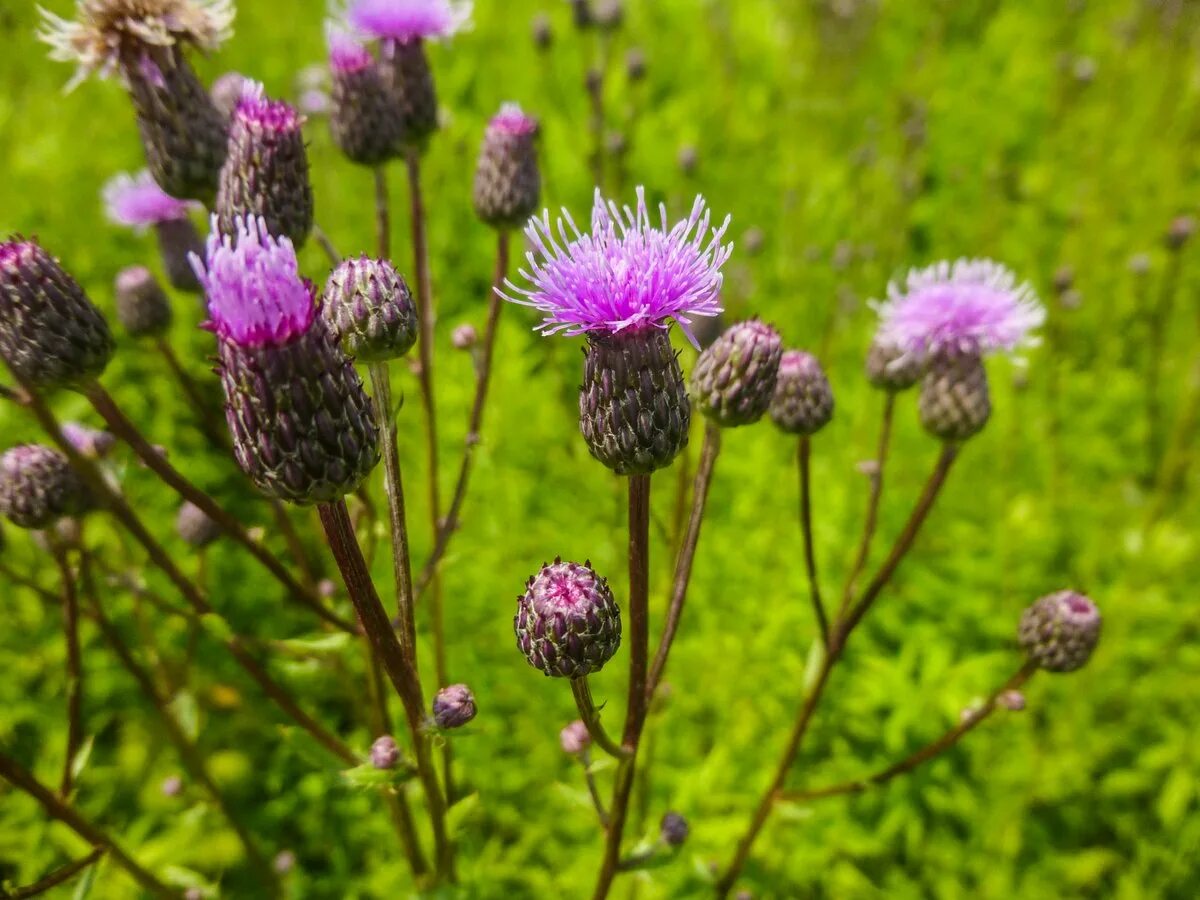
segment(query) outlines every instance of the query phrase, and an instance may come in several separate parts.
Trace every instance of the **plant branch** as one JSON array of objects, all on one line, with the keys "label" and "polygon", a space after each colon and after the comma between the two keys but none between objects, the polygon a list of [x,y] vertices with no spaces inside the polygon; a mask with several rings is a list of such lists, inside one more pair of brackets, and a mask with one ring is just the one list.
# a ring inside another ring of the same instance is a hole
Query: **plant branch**
[{"label": "plant branch", "polygon": [[887,390],[884,403],[878,445],[870,480],[870,490],[863,531],[855,559],[845,585],[838,617],[843,617],[850,604],[857,589],[857,583],[868,562],[872,541],[876,530],[884,480],[884,473],[890,446],[896,394]]},{"label": "plant branch", "polygon": [[594,703],[591,693],[587,675],[570,679],[572,690],[580,716],[594,742],[614,758],[625,759],[630,755],[628,750],[617,743],[607,734],[601,721],[599,712]]},{"label": "plant branch", "polygon": [[811,502],[811,438],[806,434],[800,438],[798,444],[798,467],[800,479],[800,517],[804,543],[805,564],[810,590],[811,601],[823,644],[828,648],[830,643],[829,625],[821,596],[814,547]]},{"label": "plant branch", "polygon": [[55,541],[50,550],[61,575],[62,591],[62,602],[66,648],[67,698],[67,740],[59,793],[64,799],[70,795],[72,789],[74,762],[83,738],[82,712],[83,678],[78,628],[79,620],[79,605],[75,578],[67,561],[65,552]]},{"label": "plant branch", "polygon": [[9,900],[25,900],[45,894],[54,888],[68,881],[83,870],[96,863],[105,853],[105,847],[97,847],[84,857],[67,864],[55,870],[35,883],[6,893],[0,887],[0,896]]}]

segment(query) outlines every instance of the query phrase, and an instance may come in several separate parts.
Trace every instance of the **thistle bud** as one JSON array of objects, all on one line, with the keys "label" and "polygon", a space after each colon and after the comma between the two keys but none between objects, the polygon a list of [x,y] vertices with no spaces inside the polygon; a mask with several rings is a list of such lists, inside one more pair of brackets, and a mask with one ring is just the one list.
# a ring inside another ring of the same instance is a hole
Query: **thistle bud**
[{"label": "thistle bud", "polygon": [[313,224],[313,197],[309,176],[309,165],[302,132],[303,118],[288,103],[267,99],[261,84],[249,82],[236,107],[230,127],[228,156],[221,170],[215,209],[223,234],[235,235],[237,217],[262,217],[271,235],[288,237],[297,247],[307,239]]},{"label": "thistle bud", "polygon": [[987,375],[982,358],[977,354],[944,352],[934,356],[922,383],[919,401],[920,420],[927,432],[943,441],[955,443],[965,441],[983,429],[992,414]]},{"label": "thistle bud", "polygon": [[698,149],[693,145],[685,145],[679,149],[677,159],[678,164],[681,171],[685,176],[690,176],[694,174],[698,165]]},{"label": "thistle bud", "polygon": [[1074,281],[1074,270],[1068,265],[1063,265],[1058,268],[1053,275],[1052,284],[1055,293],[1061,295],[1066,293],[1073,287]]},{"label": "thistle bud", "polygon": [[1183,248],[1195,232],[1196,228],[1196,219],[1188,214],[1173,219],[1166,236],[1166,244],[1169,250],[1177,252]]},{"label": "thistle bud", "polygon": [[61,434],[81,456],[94,460],[101,459],[108,455],[116,444],[115,436],[106,431],[94,429],[76,422],[64,422],[61,427]]},{"label": "thistle bud", "polygon": [[1026,699],[1023,693],[1018,690],[1005,690],[997,698],[997,703],[1003,708],[1012,712],[1016,712],[1023,711],[1026,707]]},{"label": "thistle bud", "polygon": [[40,530],[51,526],[60,518],[82,514],[91,507],[89,490],[71,467],[66,456],[54,449],[42,445],[28,444],[11,448],[0,457],[0,513],[20,528]]},{"label": "thistle bud", "polygon": [[575,27],[582,30],[592,26],[592,17],[590,4],[589,0],[568,0],[572,8],[573,20]]},{"label": "thistle bud", "polygon": [[297,861],[295,853],[290,850],[282,850],[274,856],[273,865],[275,872],[281,875],[286,875],[294,869]]},{"label": "thistle bud", "polygon": [[831,386],[819,362],[811,354],[797,350],[789,350],[782,355],[774,392],[769,409],[771,418],[775,425],[787,433],[805,436],[815,434],[831,420],[834,410],[834,399]]},{"label": "thistle bud", "polygon": [[164,796],[171,798],[177,797],[182,793],[183,787],[183,780],[177,775],[172,775],[164,779],[161,785],[161,791]]},{"label": "thistle bud", "polygon": [[176,519],[176,530],[179,536],[184,542],[197,549],[205,548],[217,540],[222,534],[220,527],[202,510],[190,502],[184,502],[179,509]]},{"label": "thistle bud", "polygon": [[200,293],[201,288],[189,261],[191,254],[202,255],[204,244],[200,234],[191,220],[186,218],[158,222],[154,227],[163,267],[169,283],[174,289],[191,293]]},{"label": "thistle bud", "polygon": [[234,112],[247,84],[251,80],[241,73],[236,71],[229,71],[218,77],[213,83],[210,89],[210,95],[216,108],[226,121],[232,119]]},{"label": "thistle bud", "polygon": [[138,265],[125,268],[116,276],[114,288],[117,318],[129,335],[136,338],[163,335],[170,327],[172,320],[172,311],[169,298],[147,267]]},{"label": "thistle bud", "polygon": [[660,840],[669,847],[676,848],[684,844],[691,832],[687,821],[683,816],[675,812],[668,812],[663,815],[660,825]]},{"label": "thistle bud", "polygon": [[625,62],[627,79],[634,82],[640,81],[645,77],[646,71],[646,58],[645,53],[640,47],[634,47],[627,52]]},{"label": "thistle bud", "polygon": [[322,314],[331,332],[340,339],[342,350],[351,357],[368,362],[386,361],[405,355],[416,342],[418,334],[418,316],[410,291],[405,281],[388,261],[362,257],[344,260],[331,274],[323,291]]},{"label": "thistle bud", "polygon": [[399,122],[393,111],[392,98],[379,68],[370,52],[353,38],[331,26],[328,30],[329,56],[332,79],[329,123],[334,142],[348,159],[361,165],[378,166],[394,156],[399,144]]},{"label": "thistle bud", "polygon": [[530,578],[524,594],[519,597],[514,626],[518,646],[531,664],[549,676],[578,678],[599,670],[614,655],[620,644],[621,629],[619,609],[606,580],[599,577],[588,563],[581,565],[556,559],[553,565],[544,565],[537,575]]},{"label": "thistle bud", "polygon": [[600,30],[613,31],[621,26],[624,16],[624,9],[622,0],[593,0],[592,21]]},{"label": "thistle bud", "polygon": [[455,349],[464,351],[469,350],[474,347],[477,342],[478,336],[475,327],[469,323],[465,323],[456,327],[453,331],[451,337],[452,344]]},{"label": "thistle bud", "polygon": [[1018,630],[1018,640],[1030,659],[1049,672],[1069,672],[1080,668],[1088,661],[1098,641],[1101,629],[1101,616],[1095,604],[1087,597],[1074,591],[1064,590],[1041,598],[1024,611]]},{"label": "thistle bud", "polygon": [[776,380],[783,352],[782,339],[772,327],[755,319],[733,325],[717,338],[700,356],[692,373],[691,394],[700,411],[723,428],[751,424],[759,420],[768,410],[776,387]]},{"label": "thistle bud", "polygon": [[873,341],[869,349],[866,362],[866,375],[871,385],[881,390],[894,393],[909,389],[919,381],[924,369],[923,361],[919,355],[905,352],[898,348],[878,340]]},{"label": "thistle bud", "polygon": [[531,33],[535,47],[540,51],[548,50],[553,42],[553,30],[548,16],[544,13],[539,13],[534,16],[531,25]]},{"label": "thistle bud", "polygon": [[575,720],[562,729],[559,736],[561,749],[568,755],[579,755],[586,751],[591,743],[591,736],[585,723],[581,720]]},{"label": "thistle bud", "polygon": [[398,150],[422,152],[438,127],[438,100],[432,72],[429,65],[423,39],[416,38],[406,41],[386,41],[382,42],[383,56],[381,67],[385,84],[390,94],[394,127],[399,139]]},{"label": "thistle bud", "polygon": [[583,384],[580,395],[580,429],[592,455],[619,475],[647,474],[668,465],[687,443],[690,420],[690,404],[679,361],[664,329],[650,328],[607,333],[589,333]]},{"label": "thistle bud", "polygon": [[107,323],[76,281],[35,241],[16,238],[0,244],[0,353],[19,378],[38,391],[85,385],[103,373],[114,351],[114,342]]},{"label": "thistle bud", "polygon": [[487,126],[475,175],[473,197],[475,210],[482,221],[498,229],[510,229],[522,226],[539,206],[541,185],[535,143],[538,126],[535,120],[525,115],[517,104],[505,104]]},{"label": "thistle bud", "polygon": [[432,707],[434,721],[438,728],[446,730],[462,727],[475,718],[477,711],[473,692],[464,684],[455,684],[440,689],[435,696]]},{"label": "thistle bud", "polygon": [[370,752],[371,763],[374,768],[380,770],[390,770],[396,767],[400,759],[400,749],[392,735],[384,735],[377,738],[372,745]]}]

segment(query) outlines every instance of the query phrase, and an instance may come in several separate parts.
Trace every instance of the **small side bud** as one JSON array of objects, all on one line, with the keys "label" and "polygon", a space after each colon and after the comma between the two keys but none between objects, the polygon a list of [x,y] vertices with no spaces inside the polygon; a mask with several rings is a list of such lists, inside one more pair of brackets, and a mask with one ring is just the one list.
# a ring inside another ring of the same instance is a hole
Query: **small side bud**
[{"label": "small side bud", "polygon": [[389,735],[382,735],[373,742],[370,752],[371,763],[374,768],[380,770],[391,770],[398,764],[400,757],[400,750],[394,738]]},{"label": "small side bud", "polygon": [[117,318],[128,334],[134,338],[149,337],[160,337],[169,330],[173,317],[170,302],[165,292],[148,268],[136,264],[119,271],[114,284],[114,292]]},{"label": "small side bud", "polygon": [[814,434],[823,428],[832,418],[834,410],[834,399],[831,386],[819,362],[808,352],[791,350],[784,353],[780,363],[774,392],[769,411],[774,424],[787,433],[805,436]]},{"label": "small side bud", "polygon": [[1030,659],[1043,669],[1052,672],[1069,672],[1080,668],[1088,661],[1099,639],[1101,628],[1101,618],[1098,608],[1088,597],[1074,591],[1064,590],[1041,598],[1028,608],[1022,616],[1018,631],[1018,640]]},{"label": "small side bud", "polygon": [[454,684],[441,689],[437,692],[432,705],[433,718],[438,728],[446,730],[460,728],[476,718],[477,710],[473,694],[466,684]]},{"label": "small side bud", "polygon": [[217,540],[222,534],[220,527],[202,510],[190,502],[184,502],[177,513],[176,522],[176,530],[180,538],[190,546],[200,549],[208,546]]},{"label": "small side bud", "polygon": [[586,751],[591,743],[591,737],[586,725],[582,720],[575,720],[562,729],[559,736],[560,745],[564,753],[571,755],[578,755]]},{"label": "small side bud", "polygon": [[689,836],[690,830],[688,823],[683,816],[675,812],[668,812],[661,818],[660,829],[660,837],[663,843],[669,847],[676,848],[683,845]]},{"label": "small side bud", "polygon": [[468,350],[476,345],[478,337],[477,332],[474,326],[469,323],[465,323],[456,327],[453,331],[451,337],[452,344],[456,350]]},{"label": "small side bud", "polygon": [[514,626],[518,647],[532,665],[548,676],[577,678],[600,670],[615,653],[620,644],[621,628],[619,609],[607,582],[586,564],[558,561],[543,567],[528,583],[526,591],[519,597]]}]

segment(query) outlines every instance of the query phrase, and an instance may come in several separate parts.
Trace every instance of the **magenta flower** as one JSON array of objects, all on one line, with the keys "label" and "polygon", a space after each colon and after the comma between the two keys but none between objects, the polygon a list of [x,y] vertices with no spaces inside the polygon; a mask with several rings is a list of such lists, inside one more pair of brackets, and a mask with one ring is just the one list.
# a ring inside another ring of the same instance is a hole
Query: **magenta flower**
[{"label": "magenta flower", "polygon": [[103,188],[102,196],[108,218],[115,224],[126,226],[140,231],[157,224],[185,219],[193,208],[198,208],[199,204],[194,201],[175,199],[162,190],[148,171],[144,170],[134,175],[122,173],[109,180]]},{"label": "magenta flower", "polygon": [[335,73],[354,73],[367,69],[375,63],[370,51],[352,35],[332,22],[327,22],[326,29],[330,66]]},{"label": "magenta flower", "polygon": [[262,217],[235,220],[236,236],[220,235],[215,215],[206,248],[207,266],[193,253],[191,259],[193,268],[206,293],[210,320],[206,327],[215,332],[224,340],[242,347],[255,347],[281,345],[308,331],[316,315],[313,286],[299,275],[297,259],[292,242],[286,237],[272,237]]},{"label": "magenta flower", "polygon": [[488,131],[513,136],[528,136],[536,133],[539,125],[537,120],[525,114],[519,105],[515,103],[510,102],[502,104],[500,111],[489,121]]},{"label": "magenta flower", "polygon": [[714,317],[722,312],[719,296],[723,280],[720,270],[732,253],[733,245],[720,243],[731,221],[728,216],[719,228],[710,227],[710,213],[702,197],[697,196],[689,217],[669,228],[665,206],[660,206],[660,224],[656,227],[650,220],[643,188],[637,188],[637,211],[625,207],[623,211],[596,191],[591,234],[581,234],[567,210],[553,227],[548,210],[531,220],[525,232],[537,253],[527,252],[528,268],[520,271],[532,288],[518,288],[510,281],[505,282],[511,293],[500,292],[506,300],[538,309],[546,315],[538,329],[544,334],[562,332],[569,336],[593,332],[617,333],[627,329],[654,328],[666,329],[673,318],[695,345],[690,326],[695,317]]},{"label": "magenta flower", "polygon": [[264,84],[248,79],[243,86],[242,93],[234,109],[235,119],[240,119],[250,127],[258,127],[273,133],[288,132],[298,132],[304,123],[304,119],[293,106],[285,101],[271,99],[266,95]]},{"label": "magenta flower", "polygon": [[1009,269],[993,261],[961,259],[953,263],[944,261],[925,268],[910,271],[903,286],[892,283],[888,289],[889,299],[876,307],[881,318],[877,341],[914,355],[968,354],[985,355],[998,351],[1014,352],[1037,344],[1032,332],[1044,322],[1045,312],[1029,284],[1019,282]]},{"label": "magenta flower", "polygon": [[344,19],[352,29],[368,38],[406,43],[416,40],[449,37],[469,25],[472,9],[471,0],[349,0],[344,11]]}]

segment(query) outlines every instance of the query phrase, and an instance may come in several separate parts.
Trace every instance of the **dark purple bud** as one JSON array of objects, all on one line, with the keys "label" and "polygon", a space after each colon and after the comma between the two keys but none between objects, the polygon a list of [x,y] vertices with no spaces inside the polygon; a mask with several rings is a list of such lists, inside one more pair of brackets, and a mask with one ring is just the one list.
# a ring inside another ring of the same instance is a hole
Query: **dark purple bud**
[{"label": "dark purple bud", "polygon": [[553,31],[548,15],[543,12],[535,15],[531,24],[532,38],[536,48],[541,52],[549,49],[553,41]]},{"label": "dark purple bud", "polygon": [[992,409],[987,376],[982,358],[978,354],[942,352],[936,355],[930,362],[921,387],[919,405],[921,423],[930,434],[948,443],[960,443],[979,433],[989,421]]},{"label": "dark purple bud", "polygon": [[640,81],[645,77],[647,65],[645,53],[640,47],[632,47],[626,54],[625,64],[627,77],[631,81]]},{"label": "dark purple bud", "polygon": [[440,689],[435,696],[432,706],[433,717],[437,726],[442,729],[453,729],[461,727],[475,718],[477,711],[473,694],[465,684],[455,684]]},{"label": "dark purple bud", "polygon": [[220,528],[206,513],[190,502],[184,502],[178,512],[176,520],[176,530],[181,539],[191,546],[199,549],[206,547],[218,539],[222,533]]},{"label": "dark purple bud", "polygon": [[919,381],[925,369],[924,362],[918,354],[905,352],[899,348],[876,339],[872,343],[867,355],[866,372],[868,380],[874,387],[891,392],[907,390]]},{"label": "dark purple bud", "polygon": [[1169,249],[1176,252],[1182,249],[1196,231],[1196,219],[1190,215],[1182,215],[1173,219],[1166,236],[1166,244]]},{"label": "dark purple bud", "polygon": [[1074,270],[1068,265],[1062,265],[1055,271],[1052,282],[1053,288],[1056,293],[1061,295],[1071,289],[1074,283]]},{"label": "dark purple bud", "polygon": [[488,124],[483,141],[474,180],[473,201],[477,215],[486,223],[498,229],[512,229],[522,226],[536,212],[540,202],[541,182],[535,143],[538,127],[537,121],[524,113],[518,105],[510,103],[504,105]]},{"label": "dark purple bud", "polygon": [[396,155],[401,145],[400,120],[395,113],[392,93],[385,82],[383,72],[370,52],[351,35],[331,27],[328,33],[332,79],[329,101],[329,123],[334,142],[348,159],[361,165],[378,166]]},{"label": "dark purple bud", "polygon": [[834,401],[832,390],[824,371],[814,356],[803,351],[789,350],[784,353],[779,365],[774,394],[770,404],[769,414],[776,426],[787,433],[806,436],[814,434],[825,426],[833,417]]},{"label": "dark purple bud", "polygon": [[85,484],[71,467],[66,456],[56,450],[42,445],[28,444],[14,447],[0,456],[0,513],[20,528],[40,530],[49,527],[63,517],[79,515],[91,509],[91,496]]},{"label": "dark purple bud", "polygon": [[660,836],[663,843],[671,847],[680,847],[686,840],[690,831],[689,825],[683,816],[675,812],[668,812],[661,818],[660,829]]},{"label": "dark purple bud", "polygon": [[116,444],[116,437],[107,431],[94,429],[76,422],[64,422],[61,427],[61,432],[66,439],[80,455],[93,460],[105,458]]},{"label": "dark purple bud", "polygon": [[160,337],[169,330],[173,317],[170,302],[165,292],[148,268],[139,264],[121,270],[116,277],[114,286],[117,319],[131,337]]},{"label": "dark purple bud", "polygon": [[692,373],[691,394],[699,410],[721,427],[734,427],[755,423],[766,413],[774,395],[783,350],[782,339],[772,327],[756,319],[735,324],[723,332],[700,356]]},{"label": "dark purple bud", "polygon": [[531,664],[549,676],[577,678],[599,670],[615,653],[620,644],[621,630],[619,609],[605,579],[600,578],[590,566],[556,560],[555,564],[545,566],[529,581],[525,593],[519,597],[514,626],[518,646]]}]

